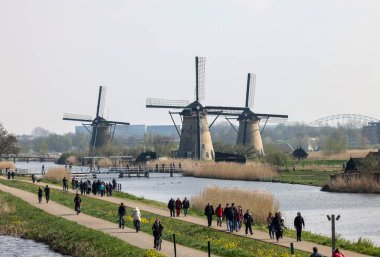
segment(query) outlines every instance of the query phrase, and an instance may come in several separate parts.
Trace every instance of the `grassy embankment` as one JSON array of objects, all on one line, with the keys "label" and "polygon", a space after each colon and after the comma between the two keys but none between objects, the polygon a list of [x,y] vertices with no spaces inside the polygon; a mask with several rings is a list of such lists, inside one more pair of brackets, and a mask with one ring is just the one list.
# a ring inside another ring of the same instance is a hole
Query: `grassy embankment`
[{"label": "grassy embankment", "polygon": [[[360,239],[356,242],[346,240],[342,238],[338,238],[336,245],[341,248],[373,256],[380,256],[380,247],[374,246],[373,243],[365,239]],[[166,204],[157,201],[151,200],[121,192],[115,192],[116,197],[128,199],[141,202],[147,204],[167,210]],[[304,231],[303,234],[303,240],[322,245],[331,246],[331,238],[325,236]],[[166,224],[170,225],[173,221],[174,228],[180,227],[182,232],[181,235],[187,234],[184,231],[186,231],[189,224],[183,222],[176,223],[180,221],[166,218],[164,221],[165,227],[167,228]],[[36,188],[27,183],[13,182],[0,180],[0,183],[5,182],[11,186],[15,186],[25,190],[32,191]],[[296,232],[291,229],[287,229],[283,231],[285,236],[296,237]],[[204,217],[203,212],[191,209],[190,210],[189,214]],[[190,230],[189,237],[193,237],[197,230],[195,230],[196,225],[192,225]],[[263,231],[267,231],[266,225],[256,225],[255,228]],[[53,200],[62,194],[67,195],[61,192],[54,190]],[[223,233],[219,232],[218,234],[214,234],[210,239],[219,238]],[[117,205],[114,205],[110,215],[115,216],[114,211]],[[212,231],[205,228],[201,232],[207,234],[207,231]],[[71,199],[73,196],[68,200],[70,208],[72,206]],[[143,216],[147,218],[147,213],[143,211]],[[171,229],[171,233],[175,232],[177,230]],[[229,239],[234,242],[235,237]],[[214,251],[215,244],[211,244]],[[182,229],[183,223],[187,226]],[[167,239],[171,240],[170,233]],[[230,255],[233,256],[246,256],[244,255]],[[245,247],[244,241],[240,243]],[[116,222],[115,218],[110,220]],[[86,203],[89,203],[86,197]],[[280,255],[271,255],[275,257]],[[157,214],[152,216],[157,217]],[[226,235],[233,236],[228,234]],[[239,243],[238,247],[240,247]]]},{"label": "grassy embankment", "polygon": [[[172,234],[175,233],[177,243],[183,245],[205,251],[207,250],[207,241],[210,240],[213,253],[221,256],[250,256],[263,257],[261,256],[285,257],[290,256],[289,249],[271,244],[229,234],[179,220],[161,216],[146,212],[142,212],[142,231],[151,233],[151,226],[155,218],[159,217],[163,223],[164,227],[163,238],[170,241],[172,240]],[[82,196],[82,209],[83,213],[109,221],[114,222],[116,227],[118,205],[100,200]],[[58,203],[68,207],[73,208],[72,200],[74,195],[70,193],[65,193],[59,190],[52,189],[51,199]],[[38,186],[31,184],[19,181],[10,181],[0,180],[0,183],[19,188],[31,192],[35,192]],[[125,224],[129,227],[134,227],[130,216]],[[297,257],[309,256],[309,254],[303,252],[297,251]],[[131,212],[130,208],[128,211]]]},{"label": "grassy embankment", "polygon": [[61,253],[67,255],[82,257],[131,256],[135,256],[158,257],[162,255],[152,250],[145,250],[132,246],[121,240],[98,231],[89,229],[74,222],[65,220],[65,219],[51,215],[9,194],[0,191],[0,234],[19,236],[48,244],[53,250]]}]

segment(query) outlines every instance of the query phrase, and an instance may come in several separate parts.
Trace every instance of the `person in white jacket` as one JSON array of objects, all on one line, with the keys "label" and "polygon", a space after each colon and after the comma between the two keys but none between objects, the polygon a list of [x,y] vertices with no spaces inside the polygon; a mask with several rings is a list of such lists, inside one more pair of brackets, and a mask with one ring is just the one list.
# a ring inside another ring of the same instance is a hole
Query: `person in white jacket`
[{"label": "person in white jacket", "polygon": [[137,231],[140,231],[141,215],[141,213],[139,209],[137,208],[139,207],[135,207],[133,210],[133,211],[132,215],[135,228],[137,233],[139,232]]}]

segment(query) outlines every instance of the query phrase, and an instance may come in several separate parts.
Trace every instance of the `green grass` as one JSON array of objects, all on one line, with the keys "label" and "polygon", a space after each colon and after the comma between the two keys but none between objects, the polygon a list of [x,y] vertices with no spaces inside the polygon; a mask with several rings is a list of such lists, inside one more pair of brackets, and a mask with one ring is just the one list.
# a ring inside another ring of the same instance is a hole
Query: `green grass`
[{"label": "green grass", "polygon": [[[210,240],[213,253],[221,256],[252,256],[256,257],[269,256],[279,256],[283,257],[290,256],[289,249],[283,247],[238,236],[233,235],[175,219],[161,216],[146,212],[142,212],[143,219],[142,222],[142,232],[151,233],[151,227],[155,218],[160,218],[165,228],[163,234],[163,238],[172,242],[172,235],[176,233],[176,241],[178,244],[205,251],[207,250],[207,241]],[[81,208],[83,213],[109,221],[114,222],[116,227],[117,217],[117,211],[118,205],[100,200],[82,196],[82,204]],[[59,190],[52,189],[51,199],[62,205],[73,208],[73,199],[74,195],[70,193],[65,193]],[[31,192],[36,192],[36,185],[18,181],[7,181],[1,180],[0,183],[25,190]],[[309,254],[301,251],[296,251],[298,257],[309,256]],[[127,219],[126,225],[132,228],[133,224],[131,220]],[[128,208],[126,212],[131,214],[132,210]]]},{"label": "green grass", "polygon": [[294,184],[300,184],[305,185],[318,186],[322,187],[323,185],[327,184],[330,179],[330,176],[340,173],[340,171],[327,171],[305,170],[298,170],[294,171],[290,170],[282,170],[277,177],[261,179],[260,181],[269,182],[274,182]]},{"label": "green grass", "polygon": [[[337,243],[337,247],[338,247],[360,253],[367,254],[373,256],[380,256],[380,247],[374,246],[373,243],[365,239],[360,239],[356,242],[349,241],[342,238],[338,238]],[[304,231],[303,234],[303,240],[313,242],[322,245],[331,246],[331,238],[325,236]],[[153,203],[154,206],[161,207],[166,210],[167,208],[165,203],[134,196],[133,195],[121,192],[117,192],[117,197],[139,201],[146,204]],[[165,223],[169,223],[170,226],[173,221],[173,224],[180,226],[189,225],[188,223],[183,222],[169,218],[165,218]],[[22,189],[35,191],[33,185],[26,183],[17,183],[17,185],[13,185],[18,187]],[[291,229],[284,230],[284,235],[289,237],[296,238],[296,234],[295,230]],[[267,231],[266,226],[258,225],[253,227],[258,230]],[[191,210],[192,215],[204,217],[203,213]],[[150,214],[145,212],[142,214],[146,217],[160,217],[156,215]],[[112,221],[116,222],[117,217],[115,215],[117,209],[113,209],[111,215],[115,216]],[[55,191],[58,195],[62,194],[67,196],[67,192],[66,194],[60,191]],[[73,207],[71,197],[69,200],[69,207]],[[11,181],[4,181],[0,180],[0,183],[7,182],[11,185]],[[171,235],[167,235],[167,239],[171,241]],[[319,174],[322,171],[316,171],[311,173]],[[208,229],[206,228],[202,232],[207,234]],[[182,228],[180,233],[186,235]],[[174,226],[170,231],[176,231]],[[244,255],[231,255],[234,256],[246,256]],[[303,171],[302,172],[308,173],[311,171]],[[218,232],[219,234],[224,235],[224,233]],[[93,200],[86,197],[86,203],[88,199]],[[115,204],[113,208],[118,208]],[[103,202],[103,201],[94,199],[94,200]],[[164,224],[166,228],[168,224]],[[218,253],[219,255],[224,256],[224,255]],[[293,170],[289,172],[294,173]],[[193,236],[192,233],[188,235]],[[217,237],[219,235],[213,234]],[[177,243],[178,241],[178,235],[177,237]],[[71,195],[72,199],[74,197]],[[200,227],[195,225],[193,226]],[[228,234],[226,235],[233,236]],[[233,238],[230,240],[234,240]],[[27,187],[28,189],[24,188]],[[203,250],[203,244],[202,247]]]},{"label": "green grass", "polygon": [[[86,257],[121,256],[151,256],[152,250],[145,250],[132,246],[121,240],[111,236],[95,230],[89,229],[74,222],[66,220],[62,218],[51,215],[39,209],[12,195],[0,191],[0,201],[2,205],[0,208],[1,217],[0,222],[0,234],[4,234],[20,236],[40,242],[48,244],[53,250],[66,255]],[[10,211],[1,211],[6,204]]]}]

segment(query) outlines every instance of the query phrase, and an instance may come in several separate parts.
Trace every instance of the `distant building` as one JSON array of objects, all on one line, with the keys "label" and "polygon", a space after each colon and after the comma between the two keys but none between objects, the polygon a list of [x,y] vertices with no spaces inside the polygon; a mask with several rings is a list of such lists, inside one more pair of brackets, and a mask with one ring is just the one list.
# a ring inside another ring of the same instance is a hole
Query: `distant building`
[{"label": "distant building", "polygon": [[[156,135],[168,137],[179,137],[175,126],[173,125],[154,125],[150,126],[147,126],[147,132],[146,130],[147,135]],[[177,127],[178,131],[181,131],[181,126],[176,125],[178,126]]]},{"label": "distant building", "polygon": [[380,144],[380,122],[372,122],[367,125],[368,126],[363,126],[363,133],[364,137],[368,140],[370,144]]}]

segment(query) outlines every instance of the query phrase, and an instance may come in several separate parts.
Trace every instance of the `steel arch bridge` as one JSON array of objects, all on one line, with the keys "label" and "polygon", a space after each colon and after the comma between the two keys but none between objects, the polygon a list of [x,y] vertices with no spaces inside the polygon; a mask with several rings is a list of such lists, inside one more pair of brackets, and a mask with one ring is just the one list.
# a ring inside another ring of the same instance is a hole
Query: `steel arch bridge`
[{"label": "steel arch bridge", "polygon": [[335,115],[332,115],[321,118],[307,124],[311,127],[332,127],[350,125],[356,127],[360,127],[364,125],[366,125],[371,122],[379,122],[379,119],[378,119],[368,116],[356,114],[339,114]]}]

